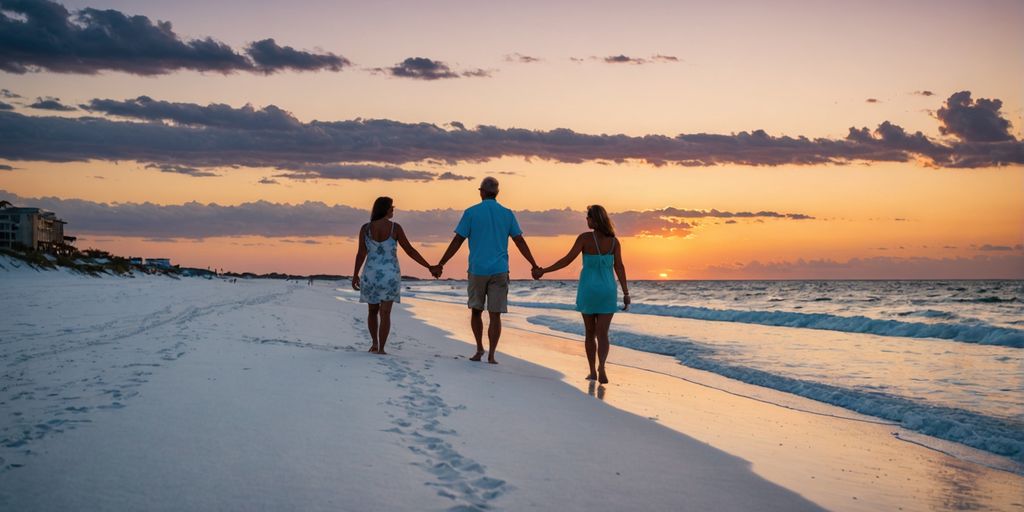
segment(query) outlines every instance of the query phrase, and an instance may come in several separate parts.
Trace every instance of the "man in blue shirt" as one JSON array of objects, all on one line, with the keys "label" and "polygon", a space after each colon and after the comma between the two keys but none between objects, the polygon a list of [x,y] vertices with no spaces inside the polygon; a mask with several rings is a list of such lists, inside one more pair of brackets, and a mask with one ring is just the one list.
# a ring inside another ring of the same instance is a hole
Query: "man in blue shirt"
[{"label": "man in blue shirt", "polygon": [[489,315],[488,338],[489,342],[488,363],[497,364],[494,356],[501,333],[501,314],[507,312],[507,299],[509,280],[508,239],[512,238],[517,248],[534,269],[538,267],[523,236],[522,231],[513,212],[495,201],[499,191],[499,181],[492,177],[485,177],[479,186],[481,202],[465,211],[455,230],[455,235],[439,264],[432,271],[435,277],[440,277],[443,265],[456,254],[465,240],[469,239],[468,296],[468,306],[472,310],[471,325],[478,349],[470,361],[480,361],[484,353],[482,341],[483,329],[482,313],[485,308]]}]

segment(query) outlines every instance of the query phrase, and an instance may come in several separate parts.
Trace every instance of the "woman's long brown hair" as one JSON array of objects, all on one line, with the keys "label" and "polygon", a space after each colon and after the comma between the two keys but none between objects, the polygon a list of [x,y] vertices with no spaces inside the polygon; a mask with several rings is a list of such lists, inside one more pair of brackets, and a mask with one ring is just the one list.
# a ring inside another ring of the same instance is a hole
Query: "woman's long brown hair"
[{"label": "woman's long brown hair", "polygon": [[596,229],[606,236],[613,237],[615,236],[615,230],[614,225],[604,207],[600,205],[592,205],[587,207],[587,215],[593,222]]}]

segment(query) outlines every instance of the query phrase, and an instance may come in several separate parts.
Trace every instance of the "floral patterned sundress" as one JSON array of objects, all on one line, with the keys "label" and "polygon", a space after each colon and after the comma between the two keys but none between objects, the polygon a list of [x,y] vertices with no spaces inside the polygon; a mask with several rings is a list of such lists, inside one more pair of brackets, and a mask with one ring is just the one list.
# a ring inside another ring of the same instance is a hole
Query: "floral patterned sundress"
[{"label": "floral patterned sundress", "polygon": [[397,242],[393,237],[395,225],[392,221],[391,229],[388,238],[380,242],[373,240],[370,234],[369,224],[366,228],[366,239],[367,255],[364,268],[361,276],[360,303],[377,304],[383,301],[400,302],[401,281],[399,264],[397,256]]}]

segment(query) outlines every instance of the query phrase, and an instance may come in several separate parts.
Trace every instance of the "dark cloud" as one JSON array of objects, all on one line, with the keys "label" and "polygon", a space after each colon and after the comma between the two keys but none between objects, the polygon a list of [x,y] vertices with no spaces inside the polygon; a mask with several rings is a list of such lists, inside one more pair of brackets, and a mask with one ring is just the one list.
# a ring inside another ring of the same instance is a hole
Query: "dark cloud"
[{"label": "dark cloud", "polygon": [[11,171],[15,169],[15,168],[9,165],[4,164],[0,164],[0,171]]},{"label": "dark cloud", "polygon": [[1012,251],[1014,247],[1004,245],[1000,245],[984,244],[978,249],[981,251]]},{"label": "dark cloud", "polygon": [[0,110],[13,110],[14,106],[4,102],[0,101]]},{"label": "dark cloud", "polygon": [[193,177],[215,177],[220,176],[213,172],[188,166],[172,164],[149,164],[144,167],[150,169],[155,169],[161,172],[187,175]]},{"label": "dark cloud", "polygon": [[22,96],[11,91],[7,89],[0,89],[0,97],[11,99],[15,99],[23,97]]},{"label": "dark cloud", "polygon": [[1024,143],[1015,139],[990,142],[971,140],[945,142],[928,138],[921,131],[910,133],[886,120],[873,129],[852,127],[845,139],[772,136],[761,130],[724,135],[703,133],[667,135],[582,134],[569,129],[535,130],[489,126],[448,129],[429,123],[409,123],[380,119],[301,123],[274,105],[260,109],[159,102],[147,99],[126,101],[98,100],[87,104],[90,109],[152,122],[143,123],[91,117],[75,118],[28,116],[14,112],[0,112],[0,159],[49,161],[120,160],[176,164],[202,168],[230,166],[279,167],[300,171],[307,165],[374,163],[396,165],[427,161],[449,164],[486,161],[504,156],[532,158],[569,163],[637,161],[655,165],[711,166],[725,164],[763,166],[841,164],[853,162],[919,162],[936,167],[989,167],[1024,163]]},{"label": "dark cloud", "polygon": [[913,94],[921,96],[929,97],[934,95],[935,93],[929,90],[917,90],[919,91],[914,91]]},{"label": "dark cloud", "polygon": [[568,59],[572,62],[577,63],[581,63],[585,62],[586,59],[577,57],[571,57]]},{"label": "dark cloud", "polygon": [[878,103],[881,101],[876,98],[868,98],[864,101],[867,103]]},{"label": "dark cloud", "polygon": [[421,57],[411,57],[389,68],[376,68],[372,71],[384,73],[397,77],[432,81],[442,79],[453,79],[463,77],[490,77],[492,72],[482,69],[478,69],[456,72],[447,64],[443,62]]},{"label": "dark cloud", "polygon": [[266,177],[262,177],[258,182],[260,184],[278,184],[280,183],[276,180],[271,178]]},{"label": "dark cloud", "polygon": [[77,107],[62,104],[59,98],[49,97],[45,98],[39,97],[36,101],[28,106],[30,108],[42,110],[63,111],[65,112],[70,111],[76,111]]},{"label": "dark cloud", "polygon": [[226,73],[241,71],[270,73],[287,69],[300,70],[339,70],[350,63],[344,58],[330,53],[316,54],[279,46],[271,38],[251,44],[244,54],[210,37],[186,40],[175,33],[170,22],[155,21],[140,15],[129,16],[116,10],[83,9],[72,13],[60,4],[44,0],[0,0],[0,70],[17,74],[45,70],[66,73],[95,74],[105,70],[119,71],[142,75],[159,75],[182,69]]},{"label": "dark cloud", "polygon": [[632,57],[621,54],[619,55],[608,56],[598,59],[606,63],[613,64],[626,64],[641,65],[655,63],[672,63],[679,62],[678,58],[673,56],[657,54],[648,58]]},{"label": "dark cloud", "polygon": [[170,121],[176,124],[252,130],[293,130],[301,128],[302,124],[292,114],[273,105],[270,105],[258,110],[248,104],[240,108],[234,108],[225,104],[210,104],[205,106],[189,103],[182,103],[159,101],[146,96],[122,101],[106,99],[95,99],[81,107],[91,112],[99,112],[115,116],[132,118],[150,121]]},{"label": "dark cloud", "polygon": [[506,62],[523,63],[527,64],[541,62],[542,59],[518,53],[513,53],[511,54],[507,54],[503,57]]},{"label": "dark cloud", "polygon": [[449,171],[447,171],[437,176],[436,180],[453,180],[457,181],[462,180],[473,180],[474,178],[470,176],[456,174]]},{"label": "dark cloud", "polygon": [[318,54],[297,50],[289,46],[279,46],[274,39],[265,39],[250,44],[247,48],[247,53],[252,59],[257,68],[266,73],[271,73],[286,69],[290,69],[298,71],[311,71],[322,70],[339,71],[352,64],[347,58],[330,53]]},{"label": "dark cloud", "polygon": [[366,181],[370,180],[393,181],[405,180],[422,181],[427,181],[435,178],[435,174],[427,171],[415,170],[408,170],[398,167],[390,166],[355,164],[307,164],[294,166],[278,166],[287,172],[274,176],[296,180],[324,179],[335,180],[349,180]]},{"label": "dark cloud", "polygon": [[[67,232],[97,235],[194,239],[223,236],[309,237],[328,236],[355,236],[360,226],[368,220],[370,203],[363,209],[341,205],[329,206],[321,202],[307,202],[296,205],[259,201],[230,206],[192,202],[179,205],[159,205],[151,203],[101,203],[77,199],[41,198],[25,198],[0,190],[0,197],[16,205],[40,207],[57,212],[68,224]],[[686,210],[670,208],[663,210],[618,212],[610,214],[621,236],[686,236],[692,226],[679,217],[680,212],[695,218],[757,215],[749,213]],[[584,212],[568,209],[540,211],[517,211],[517,217],[527,236],[555,236],[574,235],[587,230]],[[462,209],[446,209],[402,211],[396,219],[411,237],[423,240],[442,240],[449,239],[462,214]],[[787,218],[784,214],[763,211],[778,219]],[[472,197],[466,196],[466,207],[471,205]]]},{"label": "dark cloud", "polygon": [[1010,122],[999,113],[1002,106],[1001,100],[980,98],[972,100],[970,91],[962,91],[953,94],[947,100],[945,105],[937,111],[936,115],[940,122],[940,132],[944,134],[951,134],[966,142],[990,142],[1013,141],[1014,137],[1010,132]]},{"label": "dark cloud", "polygon": [[644,64],[648,62],[646,59],[640,58],[629,57],[625,55],[619,54],[621,55],[610,56],[604,57],[603,60],[605,63],[618,64],[622,63],[625,64]]}]

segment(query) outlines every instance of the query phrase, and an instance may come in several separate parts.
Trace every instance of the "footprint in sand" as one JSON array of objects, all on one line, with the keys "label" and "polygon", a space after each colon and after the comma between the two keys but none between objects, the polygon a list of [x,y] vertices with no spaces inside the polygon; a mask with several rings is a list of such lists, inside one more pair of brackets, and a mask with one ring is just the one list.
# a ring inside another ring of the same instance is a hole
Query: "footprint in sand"
[{"label": "footprint in sand", "polygon": [[457,436],[457,431],[443,427],[441,419],[450,415],[452,411],[466,409],[461,405],[453,407],[448,406],[439,394],[440,385],[428,382],[425,376],[412,368],[409,364],[397,359],[383,359],[379,361],[386,378],[405,394],[385,402],[399,411],[392,423],[396,426],[383,431],[399,435],[409,450],[422,458],[414,464],[433,476],[434,480],[424,484],[437,488],[437,495],[458,502],[448,511],[480,511],[492,508],[491,503],[513,488],[506,481],[488,476],[485,467],[472,459],[461,455],[445,437]]}]

